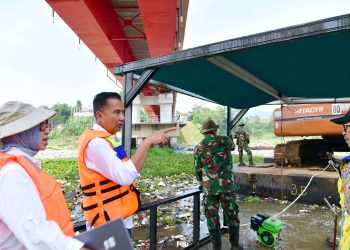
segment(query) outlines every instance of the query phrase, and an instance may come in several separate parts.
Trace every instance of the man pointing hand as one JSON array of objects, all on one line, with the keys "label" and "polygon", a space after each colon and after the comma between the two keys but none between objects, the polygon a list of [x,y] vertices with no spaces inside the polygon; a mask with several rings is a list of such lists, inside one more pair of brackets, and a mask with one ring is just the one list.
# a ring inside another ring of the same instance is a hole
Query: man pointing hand
[{"label": "man pointing hand", "polygon": [[84,131],[79,140],[79,158],[78,162],[83,200],[82,206],[87,223],[87,229],[118,218],[123,218],[125,226],[130,231],[133,225],[131,215],[135,213],[140,206],[139,197],[139,193],[133,184],[143,166],[147,156],[148,152],[152,145],[165,144],[169,139],[168,133],[175,130],[177,127],[160,130],[143,140],[133,156],[129,160],[121,143],[115,140],[115,134],[122,129],[124,122],[124,106],[122,101],[120,95],[114,92],[103,92],[96,95],[93,101],[93,108],[96,121],[92,128]]}]

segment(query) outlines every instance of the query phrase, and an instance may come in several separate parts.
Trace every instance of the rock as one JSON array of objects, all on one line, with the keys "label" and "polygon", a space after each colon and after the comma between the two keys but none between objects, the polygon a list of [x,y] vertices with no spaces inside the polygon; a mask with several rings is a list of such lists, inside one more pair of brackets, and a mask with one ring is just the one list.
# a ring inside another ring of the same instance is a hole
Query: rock
[{"label": "rock", "polygon": [[141,224],[141,225],[145,225],[149,224],[149,221],[147,217],[146,217],[142,219]]},{"label": "rock", "polygon": [[182,218],[192,216],[192,213],[186,213],[182,214],[176,215],[177,218]]},{"label": "rock", "polygon": [[176,235],[171,237],[173,238],[171,239],[176,239],[174,240],[179,239],[180,239],[184,237],[184,235]]},{"label": "rock", "polygon": [[178,241],[177,243],[177,247],[184,248],[186,248],[188,244],[186,240],[181,240],[183,241]]},{"label": "rock", "polygon": [[312,205],[311,204],[309,208],[311,211],[315,211],[320,207],[316,204]]},{"label": "rock", "polygon": [[[326,240],[329,246],[329,247],[333,247],[333,235],[329,235]],[[339,244],[340,238],[338,237],[336,237],[336,243],[335,241],[337,247]]]},{"label": "rock", "polygon": [[165,236],[161,238],[160,239],[158,242],[158,244],[163,244],[167,242],[168,238],[169,237]]},{"label": "rock", "polygon": [[62,180],[57,179],[56,181],[62,185],[65,185],[67,182],[68,181]]},{"label": "rock", "polygon": [[305,209],[301,209],[300,208],[299,213],[309,213],[312,211]]}]

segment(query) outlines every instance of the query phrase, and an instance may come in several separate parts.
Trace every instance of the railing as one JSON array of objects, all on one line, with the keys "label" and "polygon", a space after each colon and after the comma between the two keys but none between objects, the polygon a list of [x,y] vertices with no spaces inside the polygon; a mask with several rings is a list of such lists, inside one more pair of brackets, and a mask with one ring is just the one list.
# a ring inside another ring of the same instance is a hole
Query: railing
[{"label": "railing", "polygon": [[[138,212],[144,211],[146,210],[150,210],[150,250],[157,250],[157,210],[159,206],[174,202],[189,197],[193,196],[193,236],[192,243],[184,249],[195,249],[207,243],[211,240],[209,236],[200,239],[200,195],[201,191],[198,189],[193,189],[186,191],[182,194],[171,196],[162,200],[149,203],[144,205],[140,208]],[[74,231],[81,231],[85,229],[85,221],[79,222],[74,224]]]},{"label": "railing", "polygon": [[[149,116],[145,117],[141,117],[140,119],[140,123],[160,123],[160,116]],[[179,122],[183,122],[183,118],[182,120],[179,115],[176,115],[172,116],[166,116],[162,118],[166,120],[169,122],[174,123]]]},{"label": "railing", "polygon": [[[199,245],[199,235],[200,213],[200,195],[201,191],[197,189],[193,189],[195,190],[190,190],[183,193],[183,194],[171,196],[160,201],[152,202],[143,206],[140,211],[150,210],[150,250],[154,250],[157,249],[157,210],[160,205],[164,205],[170,203],[189,197],[194,196],[193,207],[193,234],[192,247]],[[185,249],[193,249],[188,247]]]}]

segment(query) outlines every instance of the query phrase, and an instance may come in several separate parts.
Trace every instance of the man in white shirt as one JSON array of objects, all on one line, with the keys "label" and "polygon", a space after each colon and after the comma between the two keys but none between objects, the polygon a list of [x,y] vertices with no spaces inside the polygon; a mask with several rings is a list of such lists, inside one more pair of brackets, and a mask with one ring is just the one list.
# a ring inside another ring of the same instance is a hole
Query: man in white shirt
[{"label": "man in white shirt", "polygon": [[[116,155],[117,150],[112,146],[109,138],[121,130],[124,124],[124,106],[119,94],[112,92],[103,92],[96,95],[93,102],[94,113],[96,120],[96,124],[94,124],[92,130],[85,131],[80,138],[79,147],[79,171],[83,195],[83,204],[84,214],[87,220],[87,226],[94,226],[119,217],[123,217],[126,228],[131,229],[133,225],[131,216],[137,209],[134,205],[135,199],[131,198],[129,200],[128,195],[132,195],[135,189],[132,184],[135,180],[142,168],[147,156],[149,150],[152,145],[165,144],[169,139],[167,133],[176,129],[175,127],[158,131],[144,140],[139,146],[135,154],[130,159],[124,158],[119,159]],[[109,196],[105,196],[108,191],[115,192]],[[107,184],[107,189],[102,185]],[[125,208],[127,205],[131,209]],[[121,154],[126,156],[125,152]],[[124,198],[128,201],[123,201]]]}]

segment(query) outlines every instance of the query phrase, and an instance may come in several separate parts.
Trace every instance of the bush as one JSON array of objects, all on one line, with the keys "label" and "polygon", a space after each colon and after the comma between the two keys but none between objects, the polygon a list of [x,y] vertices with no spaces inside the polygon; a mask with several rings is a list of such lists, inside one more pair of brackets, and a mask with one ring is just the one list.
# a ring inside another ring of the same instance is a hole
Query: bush
[{"label": "bush", "polygon": [[63,135],[68,136],[80,136],[83,132],[85,130],[88,128],[91,128],[93,123],[93,117],[72,117],[68,119],[62,131]]},{"label": "bush", "polygon": [[64,125],[60,124],[54,127],[51,133],[50,134],[50,139],[66,138],[73,137],[79,137],[83,132],[85,130],[92,127],[94,121],[93,117],[70,117],[66,122]]}]

